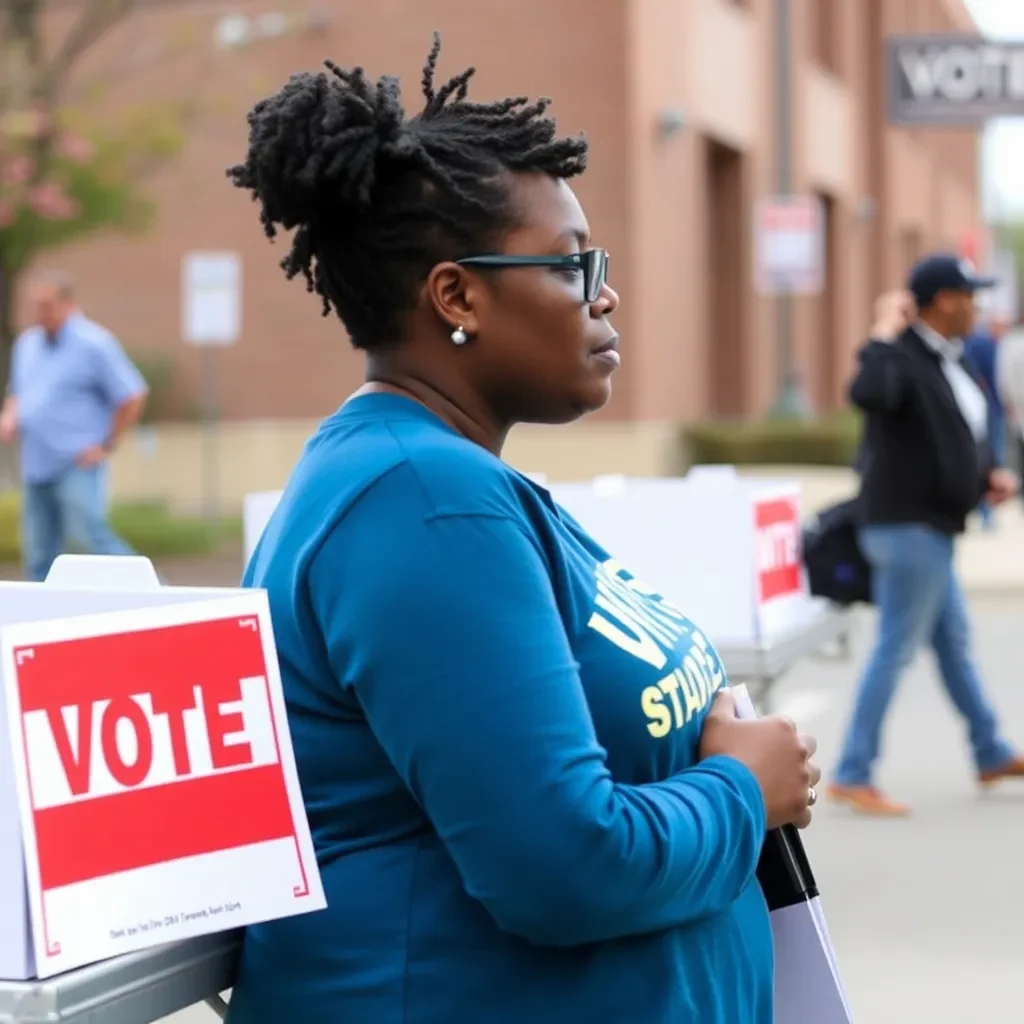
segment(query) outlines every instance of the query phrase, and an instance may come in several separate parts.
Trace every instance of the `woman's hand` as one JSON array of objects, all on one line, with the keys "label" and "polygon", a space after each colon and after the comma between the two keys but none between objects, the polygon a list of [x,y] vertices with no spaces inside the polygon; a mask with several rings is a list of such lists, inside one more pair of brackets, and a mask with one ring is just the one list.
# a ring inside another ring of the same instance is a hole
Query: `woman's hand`
[{"label": "woman's hand", "polygon": [[729,756],[743,763],[758,779],[764,799],[769,830],[789,823],[803,829],[811,823],[812,788],[821,780],[821,770],[810,761],[818,745],[812,737],[799,735],[793,722],[783,716],[772,716],[754,720],[737,719],[734,699],[726,689],[718,694],[704,723],[700,749],[701,759],[717,755]]}]

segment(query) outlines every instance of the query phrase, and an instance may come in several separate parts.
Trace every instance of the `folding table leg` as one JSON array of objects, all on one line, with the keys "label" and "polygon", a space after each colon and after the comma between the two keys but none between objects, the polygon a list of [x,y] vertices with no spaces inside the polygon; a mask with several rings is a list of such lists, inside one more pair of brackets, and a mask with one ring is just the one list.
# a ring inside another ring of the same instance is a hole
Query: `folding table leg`
[{"label": "folding table leg", "polygon": [[219,994],[207,998],[205,1002],[218,1016],[223,1021],[226,1017],[228,1008],[228,1004]]}]

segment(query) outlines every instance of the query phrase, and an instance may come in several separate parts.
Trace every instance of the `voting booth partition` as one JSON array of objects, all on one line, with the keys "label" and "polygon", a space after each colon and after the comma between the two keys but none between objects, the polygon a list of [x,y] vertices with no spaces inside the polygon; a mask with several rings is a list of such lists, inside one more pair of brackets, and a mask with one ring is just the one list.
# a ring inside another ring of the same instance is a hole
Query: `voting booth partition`
[{"label": "voting booth partition", "polygon": [[681,478],[599,477],[587,482],[551,485],[552,497],[631,573],[665,597],[696,622],[718,647],[738,647],[768,644],[805,624],[818,610],[810,594],[800,552],[801,496],[799,481],[740,477],[732,466],[700,466]]},{"label": "voting booth partition", "polygon": [[[821,611],[810,593],[800,548],[802,518],[800,483],[792,480],[742,477],[730,466],[698,466],[681,478],[651,478],[604,476],[581,482],[549,484],[540,474],[528,474],[536,482],[548,488],[555,501],[584,527],[627,571],[657,590],[696,622],[719,647],[765,646],[801,627]],[[283,492],[269,491],[247,494],[244,504],[245,561],[249,560]]]},{"label": "voting booth partition", "polygon": [[268,522],[283,494],[281,490],[254,492],[245,495],[243,502],[243,541],[244,563],[248,563]]},{"label": "voting booth partition", "polygon": [[0,979],[44,978],[124,953],[324,908],[325,902],[299,786],[287,723],[267,600],[264,592],[205,588],[162,587],[149,560],[134,557],[61,556],[44,583],[0,583],[0,822]]}]

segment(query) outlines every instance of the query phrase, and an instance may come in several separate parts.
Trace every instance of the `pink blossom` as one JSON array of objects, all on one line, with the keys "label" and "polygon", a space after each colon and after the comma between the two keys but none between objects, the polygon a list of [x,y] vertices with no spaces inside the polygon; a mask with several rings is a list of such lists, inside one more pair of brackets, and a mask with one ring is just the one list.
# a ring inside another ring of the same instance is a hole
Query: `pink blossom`
[{"label": "pink blossom", "polygon": [[6,200],[0,199],[0,229],[7,227],[14,223],[15,217],[15,209],[12,203]]},{"label": "pink blossom", "polygon": [[35,169],[35,163],[33,159],[25,154],[9,160],[2,168],[2,179],[4,183],[14,185],[26,183],[31,177]]},{"label": "pink blossom", "polygon": [[90,141],[78,135],[63,134],[58,141],[58,151],[65,158],[77,164],[86,164],[93,158],[94,149]]},{"label": "pink blossom", "polygon": [[53,182],[46,182],[30,190],[28,198],[29,205],[37,215],[49,220],[67,220],[73,218],[79,211],[79,205],[72,197],[68,196],[60,184]]}]

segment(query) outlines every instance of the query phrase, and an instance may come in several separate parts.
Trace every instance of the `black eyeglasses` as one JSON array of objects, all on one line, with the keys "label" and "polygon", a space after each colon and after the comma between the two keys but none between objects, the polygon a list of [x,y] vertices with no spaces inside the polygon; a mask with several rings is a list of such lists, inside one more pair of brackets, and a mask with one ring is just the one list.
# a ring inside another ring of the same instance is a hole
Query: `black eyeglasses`
[{"label": "black eyeglasses", "polygon": [[491,268],[544,267],[581,271],[584,284],[584,302],[595,303],[607,281],[609,256],[605,249],[593,248],[577,254],[562,256],[535,256],[508,254],[494,254],[474,256],[456,260],[457,265]]}]

